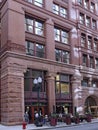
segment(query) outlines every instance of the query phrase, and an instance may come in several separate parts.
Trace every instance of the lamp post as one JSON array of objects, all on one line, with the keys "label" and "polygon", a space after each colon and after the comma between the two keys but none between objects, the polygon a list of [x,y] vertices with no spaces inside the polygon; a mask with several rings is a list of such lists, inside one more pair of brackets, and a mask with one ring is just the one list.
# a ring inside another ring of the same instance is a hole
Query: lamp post
[{"label": "lamp post", "polygon": [[42,78],[40,77],[36,78],[35,78],[33,82],[36,86],[37,88],[37,93],[38,105],[38,115],[39,113],[39,105],[40,101],[39,103],[40,97],[39,98],[40,87],[40,83],[42,83]]}]

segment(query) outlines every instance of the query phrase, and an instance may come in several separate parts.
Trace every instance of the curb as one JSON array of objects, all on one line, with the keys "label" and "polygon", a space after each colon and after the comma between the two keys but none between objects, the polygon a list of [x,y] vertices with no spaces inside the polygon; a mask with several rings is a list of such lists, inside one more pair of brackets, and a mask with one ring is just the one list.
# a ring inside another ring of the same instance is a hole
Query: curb
[{"label": "curb", "polygon": [[77,124],[65,125],[67,124],[60,126],[51,126],[47,128],[42,127],[38,127],[30,129],[27,130],[39,130],[43,129],[41,130],[48,129],[61,128],[66,127],[70,127],[82,125],[91,124],[98,123],[98,121],[94,121],[90,122],[86,122]]}]

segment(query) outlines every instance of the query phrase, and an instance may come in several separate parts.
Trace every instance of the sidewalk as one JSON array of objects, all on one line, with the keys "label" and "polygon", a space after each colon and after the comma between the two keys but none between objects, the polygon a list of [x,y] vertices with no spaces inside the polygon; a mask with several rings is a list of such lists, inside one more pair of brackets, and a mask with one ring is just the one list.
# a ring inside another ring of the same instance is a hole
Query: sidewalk
[{"label": "sidewalk", "polygon": [[[29,124],[27,125],[25,130],[36,130],[43,129],[41,130],[46,129],[51,129],[55,127],[55,128],[62,127],[71,127],[77,125],[87,124],[89,122],[84,121],[81,123],[77,124],[73,123],[70,125],[66,125],[66,123],[57,122],[59,123],[55,126],[51,126],[48,124],[49,125],[45,125],[41,127],[37,127],[33,124]],[[23,130],[22,127],[22,125],[12,126],[5,126],[0,124],[0,130]],[[91,120],[93,121],[89,123],[98,123],[98,118],[94,119]]]}]

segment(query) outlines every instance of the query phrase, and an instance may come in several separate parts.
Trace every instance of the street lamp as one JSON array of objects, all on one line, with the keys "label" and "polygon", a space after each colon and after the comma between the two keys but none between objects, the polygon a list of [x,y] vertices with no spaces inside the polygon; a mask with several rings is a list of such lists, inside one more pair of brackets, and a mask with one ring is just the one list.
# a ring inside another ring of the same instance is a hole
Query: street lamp
[{"label": "street lamp", "polygon": [[38,115],[39,113],[39,102],[40,96],[39,98],[40,87],[40,83],[42,83],[42,78],[40,77],[36,78],[35,78],[33,82],[36,86],[37,88],[37,92],[38,104]]}]

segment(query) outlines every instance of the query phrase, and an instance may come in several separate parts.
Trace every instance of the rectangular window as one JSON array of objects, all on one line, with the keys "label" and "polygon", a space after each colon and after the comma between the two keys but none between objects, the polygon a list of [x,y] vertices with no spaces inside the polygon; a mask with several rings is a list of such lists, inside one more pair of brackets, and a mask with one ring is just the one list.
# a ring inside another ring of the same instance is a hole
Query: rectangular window
[{"label": "rectangular window", "polygon": [[85,34],[81,34],[81,45],[82,47],[86,47],[86,35]]},{"label": "rectangular window", "polygon": [[98,69],[98,57],[97,59],[96,57],[95,62],[96,69]]},{"label": "rectangular window", "polygon": [[40,7],[43,7],[43,0],[34,0],[34,4]]},{"label": "rectangular window", "polygon": [[58,93],[61,94],[59,93],[64,94],[69,94],[70,92],[70,76],[65,74],[57,74],[56,77],[56,93]]},{"label": "rectangular window", "polygon": [[97,51],[97,39],[94,39],[94,51]]},{"label": "rectangular window", "polygon": [[88,36],[88,49],[92,49],[92,37]]},{"label": "rectangular window", "polygon": [[33,21],[34,23],[33,19],[29,18],[25,18],[25,31],[27,31],[33,33]]},{"label": "rectangular window", "polygon": [[62,62],[69,64],[69,58],[70,60],[69,52],[65,51],[62,51]]},{"label": "rectangular window", "polygon": [[43,45],[33,42],[35,43],[28,41],[26,41],[26,54],[28,55],[37,56],[35,57],[45,58],[45,47]]},{"label": "rectangular window", "polygon": [[87,55],[83,54],[83,66],[87,66]]},{"label": "rectangular window", "polygon": [[34,54],[34,43],[30,42],[31,41],[26,41],[26,54],[31,55],[33,56]]},{"label": "rectangular window", "polygon": [[56,49],[55,48],[56,61],[63,62],[69,64],[70,62],[70,53],[67,51]]},{"label": "rectangular window", "polygon": [[67,13],[68,15],[67,10],[67,9],[56,4],[53,4],[53,13],[54,13],[61,16],[62,17],[67,18]]},{"label": "rectangular window", "polygon": [[59,12],[59,6],[55,4],[53,4],[53,13],[57,14],[58,16]]},{"label": "rectangular window", "polygon": [[92,22],[92,29],[94,29],[95,31],[96,27],[96,20],[93,19]]},{"label": "rectangular window", "polygon": [[45,49],[43,45],[37,44],[36,45],[36,56],[42,58],[46,57],[45,56]]},{"label": "rectangular window", "polygon": [[56,28],[54,30],[54,34],[55,38],[53,38],[57,41],[60,41],[60,30]]},{"label": "rectangular window", "polygon": [[56,61],[57,61],[61,62],[62,60],[61,50],[57,49],[55,49]]},{"label": "rectangular window", "polygon": [[63,18],[67,18],[67,9],[63,8],[64,7],[60,7],[60,16],[65,17]]},{"label": "rectangular window", "polygon": [[[25,75],[24,73],[24,90],[27,91],[34,92],[38,92],[38,88],[40,92],[46,92],[46,78],[45,80],[46,75],[46,71],[41,71],[37,70],[28,69],[28,71],[26,71]],[[37,80],[37,84],[34,84],[34,80],[36,79]],[[40,80],[42,82],[38,82],[39,77],[41,77],[39,78],[43,80]],[[31,95],[28,96],[32,96],[33,92]],[[37,98],[36,96],[35,98]]]},{"label": "rectangular window", "polygon": [[44,27],[42,26],[44,26],[43,22],[37,20],[32,18],[26,17],[25,20],[25,25],[26,31],[33,33],[37,35],[43,36],[44,34]]},{"label": "rectangular window", "polygon": [[54,35],[55,37],[54,38],[55,40],[65,44],[68,44],[69,36],[68,32],[64,30],[56,28],[54,28]]},{"label": "rectangular window", "polygon": [[95,5],[92,1],[91,4],[90,8],[91,12],[95,12]]},{"label": "rectangular window", "polygon": [[82,0],[78,0],[78,4],[81,5],[82,5]]},{"label": "rectangular window", "polygon": [[68,32],[66,31],[61,30],[61,42],[67,44],[68,44]]},{"label": "rectangular window", "polygon": [[87,10],[89,7],[89,0],[84,0],[84,6]]},{"label": "rectangular window", "polygon": [[80,24],[84,24],[85,23],[84,14],[80,13]]},{"label": "rectangular window", "polygon": [[85,87],[86,87],[90,86],[88,84],[88,79],[84,79],[81,81],[81,85]]},{"label": "rectangular window", "polygon": [[90,17],[86,16],[86,26],[89,27],[90,27],[91,23],[90,21]]},{"label": "rectangular window", "polygon": [[90,56],[90,68],[94,68],[94,61],[93,57]]}]

